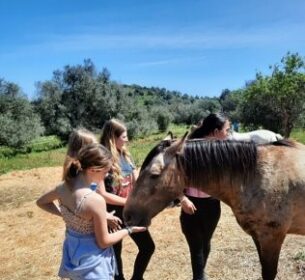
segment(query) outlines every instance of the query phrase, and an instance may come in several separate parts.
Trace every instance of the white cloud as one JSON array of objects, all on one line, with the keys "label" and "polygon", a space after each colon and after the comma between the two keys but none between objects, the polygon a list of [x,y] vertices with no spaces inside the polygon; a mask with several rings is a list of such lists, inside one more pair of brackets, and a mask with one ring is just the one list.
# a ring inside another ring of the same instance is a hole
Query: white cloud
[{"label": "white cloud", "polygon": [[193,56],[175,57],[173,58],[160,60],[150,61],[148,61],[134,64],[137,66],[143,67],[150,66],[154,66],[172,64],[183,63],[187,63],[197,61],[201,61],[205,59],[206,57],[202,55],[197,55]]},{"label": "white cloud", "polygon": [[205,32],[168,34],[122,34],[106,35],[101,33],[70,35],[72,36],[51,36],[48,42],[43,43],[38,47],[49,48],[57,51],[76,50],[89,50],[108,49],[112,48],[119,49],[126,48],[149,49],[190,49],[229,48],[233,48],[259,46],[271,45],[279,43],[286,43],[292,40],[305,41],[304,37],[299,35],[303,34],[300,26],[290,26],[281,28],[265,28],[253,30],[241,31],[229,31],[221,29]]},{"label": "white cloud", "polygon": [[[274,25],[266,28],[242,30],[227,30],[222,28],[206,30],[193,32],[186,30],[174,33],[150,32],[134,34],[105,34],[96,32],[76,34],[70,35],[61,35],[55,34],[39,36],[35,39],[38,43],[22,46],[4,55],[22,55],[49,52],[75,52],[88,51],[111,50],[115,49],[122,50],[136,49],[143,50],[162,50],[166,49],[183,50],[189,50],[193,49],[197,50],[216,49],[235,49],[247,47],[250,48],[276,46],[282,44],[298,44],[305,43],[305,37],[300,35],[305,33],[305,26],[297,24],[289,24],[282,26]],[[151,62],[162,64],[169,63],[169,61]]]}]

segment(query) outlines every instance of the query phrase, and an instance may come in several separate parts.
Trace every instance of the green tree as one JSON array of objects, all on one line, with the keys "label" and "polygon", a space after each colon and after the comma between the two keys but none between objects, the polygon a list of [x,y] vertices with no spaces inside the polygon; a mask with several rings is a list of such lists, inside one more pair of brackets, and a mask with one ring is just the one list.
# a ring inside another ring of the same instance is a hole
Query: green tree
[{"label": "green tree", "polygon": [[87,59],[80,65],[67,65],[63,69],[54,71],[52,79],[47,81],[37,83],[38,98],[34,103],[37,110],[40,114],[46,129],[46,134],[55,134],[65,139],[69,134],[72,129],[81,126],[93,130],[100,130],[105,121],[113,117],[121,119],[130,126],[134,137],[147,134],[158,129],[165,130],[170,120],[179,123],[191,124],[196,123],[210,112],[219,111],[220,106],[216,98],[204,98],[194,97],[175,91],[169,91],[164,88],[153,87],[149,88],[136,85],[122,85],[110,80],[110,73],[106,67],[99,73],[91,60]]},{"label": "green tree", "polygon": [[42,134],[44,130],[39,117],[34,111],[34,109],[32,105],[22,93],[18,85],[13,83],[7,82],[3,79],[0,79],[0,128],[1,126],[0,135],[0,145],[5,145],[11,147],[17,148],[21,147]]},{"label": "green tree", "polygon": [[158,125],[158,130],[161,132],[166,132],[172,119],[172,115],[171,114],[168,110],[164,110],[164,108],[160,107],[155,107],[153,111],[153,115],[156,119],[157,127]]},{"label": "green tree", "polygon": [[281,65],[275,65],[271,67],[272,71],[271,76],[264,76],[258,72],[256,80],[249,84],[245,90],[244,100],[241,106],[241,112],[243,120],[246,126],[261,126],[282,133],[285,137],[289,137],[291,131],[297,122],[299,122],[305,107],[305,88],[304,59],[297,54],[292,54],[288,53],[281,61]]},{"label": "green tree", "polygon": [[[274,111],[280,116],[282,125],[282,132],[285,137],[289,137],[292,129],[304,110],[305,106],[305,73],[300,71],[304,69],[305,61],[297,54],[287,54],[281,61],[282,67],[276,65],[273,68],[273,72],[270,81],[270,94],[274,102]],[[269,104],[272,105],[270,102],[269,100]]]},{"label": "green tree", "polygon": [[116,103],[115,94],[116,86],[109,82],[110,73],[105,67],[102,73],[97,73],[95,66],[91,60],[87,58],[82,65],[71,66],[69,65],[65,66],[63,70],[58,70],[54,71],[52,80],[43,82],[37,84],[38,98],[35,102],[36,107],[42,118],[42,120],[47,130],[47,134],[55,134],[66,140],[72,128],[85,127],[92,130],[98,129],[102,127],[104,122],[115,114],[115,109]]},{"label": "green tree", "polygon": [[231,91],[227,89],[223,90],[219,98],[219,102],[221,105],[222,110],[229,118],[232,122],[235,121],[240,122],[241,120],[240,113],[240,109],[239,107],[242,101],[243,95],[243,90],[235,90]]},{"label": "green tree", "polygon": [[[42,121],[46,129],[46,135],[57,135],[64,139],[66,139],[69,133],[73,129],[69,116],[69,108],[66,107],[63,101],[63,96],[62,89],[59,84],[59,82],[55,79],[52,81],[48,81],[39,83],[38,82],[36,86],[39,93],[39,98],[34,102],[36,110],[39,112]],[[57,72],[53,74],[56,78],[59,73]]]}]

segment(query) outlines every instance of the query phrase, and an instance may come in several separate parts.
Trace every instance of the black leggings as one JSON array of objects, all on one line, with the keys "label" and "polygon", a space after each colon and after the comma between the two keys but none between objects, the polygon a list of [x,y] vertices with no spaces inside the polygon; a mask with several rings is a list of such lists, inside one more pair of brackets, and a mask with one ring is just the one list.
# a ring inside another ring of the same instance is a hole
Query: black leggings
[{"label": "black leggings", "polygon": [[[139,251],[137,255],[135,260],[133,274],[131,280],[143,280],[144,273],[153,254],[155,249],[155,245],[148,230],[143,232],[131,234],[131,237],[137,246]],[[113,245],[117,263],[118,275],[115,276],[114,280],[125,280],[123,271],[123,267],[121,255],[122,249],[122,241],[121,241]],[[122,214],[123,210],[122,206],[107,205],[107,210],[110,212],[116,210],[115,215],[123,220]]]},{"label": "black leggings", "polygon": [[190,252],[193,276],[192,280],[204,280],[204,271],[206,264],[210,251],[211,243],[211,239],[219,220],[221,212],[220,201],[211,197],[207,198],[202,198],[188,197],[194,204],[197,210],[193,215],[186,214],[183,210],[181,211],[180,220],[182,231],[184,234],[188,244]]}]

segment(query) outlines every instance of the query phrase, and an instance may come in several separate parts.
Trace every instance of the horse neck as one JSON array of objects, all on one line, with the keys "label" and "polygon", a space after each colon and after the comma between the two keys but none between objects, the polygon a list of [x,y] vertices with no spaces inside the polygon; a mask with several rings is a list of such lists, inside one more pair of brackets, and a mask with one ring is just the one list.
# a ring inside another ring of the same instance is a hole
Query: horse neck
[{"label": "horse neck", "polygon": [[180,158],[179,162],[180,168],[182,168],[189,185],[202,190],[213,196],[222,200],[226,200],[229,195],[234,192],[234,188],[238,187],[243,184],[252,179],[254,175],[256,166],[256,159],[257,153],[255,145],[252,143],[245,143],[225,141],[191,141],[185,146],[183,154]]}]

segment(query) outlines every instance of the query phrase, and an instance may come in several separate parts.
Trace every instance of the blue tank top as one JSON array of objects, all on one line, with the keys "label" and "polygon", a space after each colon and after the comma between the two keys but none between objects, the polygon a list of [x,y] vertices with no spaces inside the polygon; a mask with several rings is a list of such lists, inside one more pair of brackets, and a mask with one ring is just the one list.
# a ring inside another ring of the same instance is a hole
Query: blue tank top
[{"label": "blue tank top", "polygon": [[134,165],[133,165],[129,162],[127,160],[123,155],[121,155],[119,160],[119,164],[122,172],[122,176],[125,177],[131,174],[132,174],[133,170],[135,169]]}]

